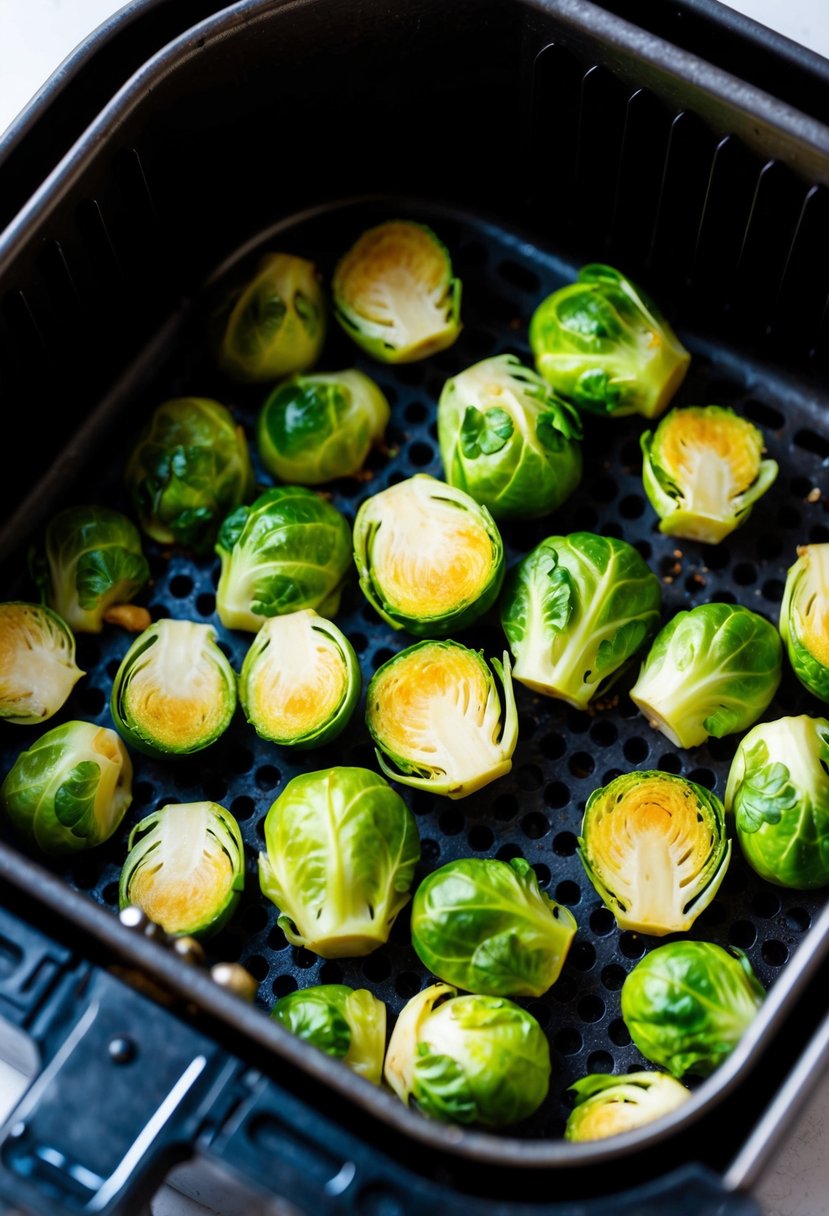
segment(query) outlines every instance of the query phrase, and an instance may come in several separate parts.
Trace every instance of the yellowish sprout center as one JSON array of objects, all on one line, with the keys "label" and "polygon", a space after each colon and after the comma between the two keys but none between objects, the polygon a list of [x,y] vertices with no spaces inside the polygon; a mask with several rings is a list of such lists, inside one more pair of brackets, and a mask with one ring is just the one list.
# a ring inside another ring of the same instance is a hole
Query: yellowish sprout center
[{"label": "yellowish sprout center", "polygon": [[167,628],[158,634],[154,643],[136,663],[124,689],[124,703],[128,716],[136,721],[144,733],[159,745],[174,748],[184,745],[196,745],[204,739],[210,739],[224,721],[228,694],[225,681],[208,647],[212,636],[208,627],[184,621],[170,621]]},{"label": "yellowish sprout center", "polygon": [[312,624],[320,619],[312,612],[300,612],[270,619],[263,627],[268,646],[257,659],[254,674],[249,686],[248,711],[253,721],[274,738],[292,739],[306,735],[332,718],[345,698],[348,678],[343,655],[333,639]]},{"label": "yellowish sprout center", "polygon": [[74,685],[83,673],[76,665],[70,653],[68,637],[62,636],[50,621],[28,605],[6,604],[0,607],[0,700],[7,710],[20,717],[46,718],[55,712],[65,701]]},{"label": "yellowish sprout center", "polygon": [[733,500],[751,486],[758,476],[762,451],[762,440],[754,426],[737,416],[692,408],[676,410],[662,423],[660,431],[660,460],[676,480],[686,509],[697,514],[720,517],[731,512]]},{"label": "yellowish sprout center", "polygon": [[163,814],[174,817],[160,826],[159,843],[132,877],[129,887],[129,900],[142,908],[150,919],[172,934],[190,931],[211,920],[229,896],[233,883],[233,869],[230,858],[208,830],[213,817],[209,803],[194,803],[165,807]]},{"label": "yellowish sprout center", "polygon": [[645,1090],[634,1084],[623,1084],[587,1103],[579,1109],[578,1140],[583,1141],[601,1139],[620,1134],[651,1122],[679,1106],[690,1097],[690,1093],[671,1078],[664,1078],[664,1083],[655,1082],[656,1093],[653,1088]]},{"label": "yellowish sprout center", "polygon": [[798,596],[798,603],[803,605],[801,612],[801,629],[802,641],[814,658],[824,665],[829,666],[829,543],[801,547],[798,552],[800,558],[806,565],[803,587]]}]

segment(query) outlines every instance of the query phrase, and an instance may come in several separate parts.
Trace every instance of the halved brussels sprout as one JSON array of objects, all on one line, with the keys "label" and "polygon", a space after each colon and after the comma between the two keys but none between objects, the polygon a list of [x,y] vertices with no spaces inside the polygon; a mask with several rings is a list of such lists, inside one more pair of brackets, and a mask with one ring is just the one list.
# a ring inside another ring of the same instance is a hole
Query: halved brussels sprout
[{"label": "halved brussels sprout", "polygon": [[623,274],[608,265],[592,264],[581,267],[576,282],[551,293],[536,309],[530,321],[529,338],[539,372],[560,394],[580,407],[596,413],[617,416],[637,413],[651,419],[663,413],[685,376],[691,357],[651,300]]},{"label": "halved brussels sprout", "polygon": [[688,1073],[706,1077],[732,1052],[757,1012],[766,994],[743,950],[700,941],[684,940],[664,944],[646,955],[627,976],[621,990],[621,1014],[634,1043],[644,1057],[679,1078]]},{"label": "halved brussels sprout", "polygon": [[573,1142],[587,1142],[620,1134],[647,1124],[676,1109],[691,1097],[690,1091],[673,1077],[663,1073],[643,1071],[619,1076],[595,1074],[584,1077],[570,1086],[567,1092],[575,1096],[576,1104],[568,1119],[564,1138]]},{"label": "halved brussels sprout", "polygon": [[461,281],[453,277],[449,252],[428,226],[405,220],[391,220],[365,231],[336,265],[332,282],[335,314],[346,333],[366,352],[384,363],[402,363],[421,360],[452,345],[460,334]]},{"label": "halved brussels sprout", "polygon": [[211,399],[185,397],[170,400],[159,405],[132,448],[125,470],[125,483],[142,531],[160,544],[179,544],[200,554],[210,548],[223,517],[241,504],[254,489],[253,473],[245,434],[225,406]]},{"label": "halved brussels sprout", "polygon": [[260,890],[282,911],[278,922],[291,944],[304,947],[325,958],[364,956],[385,943],[396,917],[409,900],[409,891],[421,852],[415,819],[401,797],[378,775],[364,768],[336,767],[293,777],[272,805],[265,820],[266,851],[259,855]]},{"label": "halved brussels sprout", "polygon": [[262,257],[252,278],[234,295],[219,346],[218,357],[222,369],[236,380],[247,382],[262,382],[301,372],[312,366],[321,353],[326,333],[326,311],[323,293],[314,264],[306,259],[282,252],[267,254]]},{"label": "halved brussels sprout", "polygon": [[139,822],[130,833],[128,844],[129,852],[121,872],[119,892],[120,906],[136,905],[168,934],[206,938],[218,932],[232,916],[243,890],[245,869],[244,848],[239,827],[233,815],[218,803],[203,801],[190,803],[165,805]]},{"label": "halved brussels sprout", "polygon": [[522,858],[510,860],[467,858],[447,863],[425,878],[416,890],[411,913],[412,944],[423,964],[441,980],[471,992],[499,996],[542,996],[558,978],[578,926],[572,914],[541,891],[533,868]]},{"label": "halved brussels sprout", "polygon": [[366,989],[355,990],[343,984],[325,984],[294,991],[278,1000],[272,1010],[272,1017],[288,1030],[327,1054],[340,1059],[357,1074],[378,1086],[381,1082],[386,1043],[386,1005]]},{"label": "halved brussels sprout", "polygon": [[829,543],[798,546],[796,562],[788,569],[780,612],[779,627],[791,666],[800,683],[812,694],[829,703]]},{"label": "halved brussels sprout", "polygon": [[643,456],[643,482],[645,491],[660,520],[659,530],[667,535],[714,544],[721,541],[747,520],[753,505],[775,481],[779,469],[776,461],[761,459],[764,446],[762,431],[727,407],[709,406],[674,408],[660,422],[655,432],[645,431],[640,439]]},{"label": "halved brussels sprout", "polygon": [[549,1042],[534,1017],[508,999],[484,995],[458,995],[455,988],[441,982],[424,989],[407,1003],[397,1020],[389,1043],[384,1070],[385,1081],[407,1106],[412,1100],[423,1115],[447,1122],[500,1127],[519,1122],[534,1113],[547,1095],[551,1070]]},{"label": "halved brussels sprout", "polygon": [[236,707],[236,679],[229,662],[217,644],[215,631],[211,625],[164,618],[156,622],[137,637],[123,658],[113,681],[110,706],[115,725],[128,742],[144,753],[157,756],[190,754],[209,746],[228,728]]},{"label": "halved brussels sprout", "polygon": [[57,856],[91,848],[109,839],[119,826],[132,799],[132,762],[122,742],[114,730],[82,721],[69,721],[46,732],[30,748],[19,755],[0,788],[0,801],[12,826],[21,837],[48,854]]},{"label": "halved brussels sprout", "polygon": [[490,660],[503,688],[503,705],[494,678],[482,654],[453,641],[422,641],[396,655],[378,668],[368,685],[366,719],[383,773],[399,782],[456,799],[465,797],[510,771],[519,729],[508,655],[504,652],[503,665],[496,659]]},{"label": "halved brussels sprout", "polygon": [[330,503],[309,489],[288,486],[271,488],[259,496],[250,507],[241,507],[226,518],[220,530],[216,550],[222,561],[215,606],[221,623],[227,628],[257,632],[265,619],[310,608],[329,618],[336,615],[344,585],[352,564],[351,530],[343,515]]},{"label": "halved brussels sprout", "polygon": [[715,896],[725,876],[731,854],[731,842],[727,839],[723,804],[714,794],[690,780],[658,771],[624,773],[590,795],[584,814],[578,853],[590,881],[616,919],[619,928],[657,936],[688,930]]},{"label": "halved brussels sprout", "polygon": [[142,588],[149,578],[149,567],[142,551],[140,534],[132,521],[119,511],[103,506],[92,505],[67,508],[56,515],[46,527],[42,553],[34,554],[31,562],[34,575],[48,603],[75,632],[100,633],[110,608],[128,604],[133,595]]},{"label": "halved brussels sprout", "polygon": [[765,618],[740,605],[707,603],[679,613],[658,633],[644,662],[630,696],[654,729],[661,731],[674,745],[689,749],[704,742],[709,736],[720,737],[749,728],[769,705],[780,683],[782,668],[782,648],[777,631]]},{"label": "halved brussels sprout", "polygon": [[730,769],[725,795],[726,810],[733,812],[737,836],[748,864],[766,881],[797,890],[815,889],[829,884],[829,720],[802,715],[757,725],[741,739]]},{"label": "halved brussels sprout", "polygon": [[365,596],[387,623],[421,637],[442,637],[473,624],[495,602],[504,578],[504,551],[500,534],[489,512],[466,493],[426,474],[417,474],[366,499],[358,510],[354,527],[354,557]]},{"label": "halved brussels sprout", "polygon": [[495,519],[531,519],[546,515],[560,505],[579,484],[582,467],[581,448],[582,427],[577,410],[557,396],[538,374],[523,365],[515,356],[507,354],[483,360],[446,381],[438,404],[438,433],[442,460],[448,483],[467,492],[478,502],[488,508]]},{"label": "halved brussels sprout", "polygon": [[54,715],[64,704],[77,681],[85,674],[75,663],[76,644],[74,635],[62,618],[45,606],[18,601],[0,602],[0,720],[25,725],[41,723]]},{"label": "halved brussels sprout", "polygon": [[507,580],[501,603],[501,621],[515,660],[514,677],[537,692],[564,700],[580,710],[611,685],[658,626],[661,603],[660,582],[634,547],[624,541],[585,532],[547,538],[518,563]]},{"label": "halved brussels sprout", "polygon": [[362,682],[360,667],[353,647],[338,627],[309,609],[267,620],[255,637],[243,661],[239,679],[239,696],[246,717],[260,737],[285,746],[314,747],[333,740],[346,726],[359,698]]},{"label": "halved brussels sprout", "polygon": [[280,481],[296,484],[315,485],[359,473],[372,447],[381,443],[390,415],[389,403],[376,383],[357,368],[339,372],[296,375],[274,388],[260,411],[257,427],[258,450],[265,468]]}]

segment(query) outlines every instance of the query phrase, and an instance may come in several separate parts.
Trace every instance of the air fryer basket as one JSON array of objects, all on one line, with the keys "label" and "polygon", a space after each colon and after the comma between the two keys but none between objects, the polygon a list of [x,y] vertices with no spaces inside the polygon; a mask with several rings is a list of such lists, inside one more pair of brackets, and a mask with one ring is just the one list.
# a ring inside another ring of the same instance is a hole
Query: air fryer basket
[{"label": "air fryer basket", "polygon": [[[392,400],[392,455],[374,459],[370,486],[337,484],[334,499],[350,518],[362,497],[415,472],[440,474],[433,406],[445,378],[478,359],[507,349],[527,357],[527,323],[535,304],[586,260],[612,261],[652,290],[692,351],[692,369],[676,401],[730,404],[762,427],[781,476],[744,527],[724,544],[709,548],[660,536],[641,490],[638,420],[587,421],[584,483],[552,520],[503,529],[511,561],[549,533],[588,529],[631,540],[662,579],[665,614],[709,600],[741,602],[776,621],[783,580],[799,543],[828,541],[824,474],[829,448],[820,368],[825,365],[829,252],[821,238],[829,176],[829,130],[588,3],[505,3],[328,5],[308,0],[291,4],[241,3],[201,25],[151,60],[110,105],[0,242],[0,373],[29,433],[5,479],[4,598],[31,598],[24,549],[58,504],[94,500],[125,506],[119,477],[127,437],[160,399],[189,392],[225,399],[250,429],[262,394],[223,382],[204,348],[205,303],[216,286],[266,248],[284,247],[315,259],[328,280],[335,256],[371,221],[402,213],[431,222],[449,247],[464,288],[464,332],[456,346],[427,362],[389,370],[356,357]],[[681,773],[722,793],[736,737],[678,753],[638,715],[624,692],[609,707],[583,714],[519,688],[520,733],[512,774],[459,804],[406,791],[424,844],[419,876],[457,856],[526,856],[554,898],[572,907],[580,928],[560,981],[530,1008],[550,1035],[555,1073],[550,1099],[527,1125],[501,1136],[442,1128],[418,1117],[282,1033],[260,1010],[240,1009],[153,942],[132,940],[113,914],[128,825],[103,847],[49,873],[9,838],[0,844],[0,874],[45,907],[187,999],[234,1050],[329,1086],[330,1102],[349,1102],[355,1120],[377,1120],[444,1157],[472,1160],[494,1196],[504,1167],[569,1170],[578,1193],[612,1190],[689,1157],[683,1130],[709,1126],[704,1159],[721,1167],[733,1138],[717,1139],[737,1101],[751,1095],[775,1033],[796,1016],[829,943],[829,915],[822,893],[793,893],[760,882],[736,854],[722,890],[690,935],[744,948],[771,995],[741,1047],[679,1114],[613,1145],[570,1146],[561,1141],[567,1085],[587,1071],[622,1071],[641,1063],[619,1015],[623,976],[653,943],[618,929],[585,878],[574,848],[585,798],[618,772],[650,766]],[[132,822],[162,801],[213,798],[241,820],[248,858],[247,892],[231,925],[210,946],[211,958],[241,961],[259,981],[261,1006],[299,985],[339,981],[372,988],[395,1012],[427,981],[401,916],[388,946],[363,959],[327,962],[288,946],[255,877],[264,814],[293,773],[340,763],[375,765],[359,712],[344,737],[301,761],[259,740],[241,720],[206,754],[174,764],[138,759]],[[148,548],[153,570],[151,613],[214,622],[217,564]],[[79,717],[108,724],[108,690],[127,637],[80,638],[78,660],[87,673],[57,720]],[[407,641],[384,625],[352,586],[337,619],[357,648],[366,676]],[[820,709],[788,671],[767,718]],[[504,647],[497,621],[489,620],[462,639],[497,656]],[[354,347],[333,333],[324,354],[330,368],[355,362]],[[0,736],[4,770],[31,735],[10,726]],[[585,1182],[587,1169],[622,1155],[627,1173]],[[250,638],[218,629],[237,670]]]}]

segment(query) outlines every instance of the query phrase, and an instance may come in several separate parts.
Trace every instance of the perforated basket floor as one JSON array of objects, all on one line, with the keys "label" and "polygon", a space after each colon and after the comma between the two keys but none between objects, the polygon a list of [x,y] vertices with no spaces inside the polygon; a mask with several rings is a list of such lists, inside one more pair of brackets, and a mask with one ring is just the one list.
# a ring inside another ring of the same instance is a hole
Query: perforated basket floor
[{"label": "perforated basket floor", "polygon": [[[589,1071],[624,1072],[644,1065],[620,1017],[620,990],[626,973],[657,941],[619,930],[587,880],[574,850],[588,794],[621,772],[649,767],[680,773],[722,794],[737,735],[683,752],[650,728],[627,697],[636,667],[619,684],[608,708],[582,713],[516,685],[521,727],[512,773],[460,803],[399,788],[416,815],[423,846],[417,879],[455,857],[526,857],[544,889],[572,909],[580,928],[558,983],[542,999],[524,1002],[549,1036],[554,1061],[550,1096],[535,1117],[510,1133],[560,1136],[569,1106],[563,1095],[569,1084]],[[623,538],[635,545],[662,581],[665,621],[678,609],[713,600],[742,603],[776,622],[786,573],[798,544],[829,541],[829,517],[823,496],[829,440],[816,432],[811,390],[751,365],[732,350],[680,331],[694,358],[675,404],[729,404],[764,428],[769,454],[780,463],[779,479],[742,529],[716,548],[663,537],[641,488],[639,440],[643,419],[586,420],[583,483],[560,510],[546,520],[502,526],[510,564],[546,536],[584,529]],[[387,945],[362,960],[325,961],[288,943],[276,923],[278,910],[261,895],[256,871],[265,815],[284,784],[297,773],[342,764],[376,766],[360,707],[335,745],[296,754],[260,740],[239,711],[228,733],[215,746],[189,759],[156,761],[135,754],[134,802],[116,837],[100,848],[55,868],[68,882],[115,912],[128,832],[134,823],[164,802],[214,799],[229,808],[240,822],[247,855],[246,892],[231,924],[208,944],[211,960],[240,960],[257,979],[263,1015],[275,999],[299,987],[327,981],[367,987],[388,1004],[391,1022],[408,998],[432,980],[411,949],[407,911],[400,915]],[[510,351],[529,361],[527,326],[535,306],[550,291],[574,278],[577,267],[493,224],[430,207],[409,207],[406,214],[430,223],[448,246],[463,284],[463,331],[453,348],[424,362],[390,369],[364,358],[332,323],[320,368],[331,370],[356,364],[377,380],[393,405],[388,455],[371,457],[372,480],[335,483],[332,499],[351,521],[361,499],[419,471],[441,476],[434,409],[445,378],[487,355]],[[232,407],[253,442],[253,424],[266,389],[240,389],[218,374],[205,347],[205,315],[197,301],[170,340],[151,382],[118,407],[117,441],[78,485],[68,486],[60,504],[99,501],[129,510],[119,482],[130,440],[154,406],[172,395],[213,396]],[[824,902],[824,894],[790,892],[763,882],[746,866],[736,846],[729,871],[714,904],[698,920],[689,936],[744,948],[765,987],[770,986],[797,948]],[[214,614],[219,561],[164,553],[148,542],[153,584],[145,598],[154,619],[165,616],[211,622],[237,671],[253,635],[225,631]],[[403,213],[398,205],[344,205],[282,227],[256,250],[283,249],[313,258],[328,282],[336,258],[368,224]],[[87,673],[49,727],[76,717],[112,726],[108,705],[111,681],[132,637],[110,627],[100,637],[80,636],[77,661]],[[381,663],[414,640],[387,627],[364,600],[354,579],[337,619],[360,656],[365,682]],[[765,719],[826,708],[806,694],[788,668]],[[41,731],[1,725],[0,756],[4,772]],[[489,655],[500,655],[505,643],[496,616],[460,636]],[[21,555],[19,583],[5,588],[5,598],[34,598]],[[658,301],[670,319],[672,301]]]}]

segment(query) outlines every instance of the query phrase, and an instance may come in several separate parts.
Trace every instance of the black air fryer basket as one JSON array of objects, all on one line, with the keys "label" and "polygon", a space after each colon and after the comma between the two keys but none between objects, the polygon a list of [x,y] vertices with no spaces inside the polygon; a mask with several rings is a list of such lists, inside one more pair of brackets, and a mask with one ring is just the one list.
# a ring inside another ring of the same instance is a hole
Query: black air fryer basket
[{"label": "black air fryer basket", "polygon": [[[829,541],[827,359],[829,129],[814,116],[829,86],[824,62],[725,19],[705,0],[678,5],[670,24],[645,2],[635,6],[639,26],[585,0],[397,1],[241,0],[170,42],[169,5],[147,4],[146,39],[160,47],[106,104],[0,236],[0,398],[15,423],[2,478],[4,599],[32,599],[26,549],[58,506],[95,500],[128,509],[120,477],[129,439],[160,400],[190,393],[225,400],[251,433],[263,393],[229,384],[217,371],[205,344],[208,304],[223,282],[271,248],[312,257],[328,282],[335,259],[368,224],[402,214],[431,224],[448,246],[463,287],[463,333],[454,347],[421,363],[386,368],[361,357],[341,333],[328,337],[325,367],[363,366],[392,401],[391,452],[372,458],[370,483],[335,483],[334,500],[350,520],[363,497],[418,471],[441,475],[434,410],[444,379],[481,358],[508,350],[528,359],[527,324],[537,303],[587,261],[611,262],[651,290],[693,355],[677,404],[728,404],[762,427],[780,476],[743,527],[716,548],[662,537],[641,488],[640,419],[586,420],[584,482],[552,519],[502,529],[511,563],[547,535],[585,529],[630,540],[662,579],[664,615],[711,600],[743,603],[776,623],[785,574],[799,544]],[[517,687],[520,728],[512,773],[460,803],[405,790],[423,841],[417,879],[457,856],[527,858],[545,890],[572,909],[580,928],[559,982],[529,1008],[549,1035],[554,1063],[550,1097],[526,1125],[496,1134],[430,1122],[283,1031],[265,1015],[277,996],[320,981],[372,988],[394,1015],[430,979],[411,948],[405,912],[386,946],[363,959],[328,961],[289,946],[255,876],[265,813],[294,774],[339,763],[376,766],[360,711],[335,745],[297,755],[262,742],[240,718],[208,752],[172,763],[136,757],[135,801],[121,830],[105,845],[66,863],[46,863],[9,836],[0,840],[0,1011],[38,1046],[39,1075],[0,1135],[0,1198],[33,1212],[130,1212],[173,1160],[195,1153],[263,1195],[283,1196],[304,1213],[480,1213],[500,1216],[755,1212],[741,1188],[815,1074],[823,1052],[829,913],[823,892],[794,892],[762,882],[735,853],[723,887],[690,936],[745,949],[769,996],[739,1048],[678,1112],[627,1136],[583,1146],[563,1141],[567,1086],[587,1072],[624,1072],[643,1064],[619,1014],[623,977],[655,942],[618,929],[587,880],[574,850],[587,796],[620,772],[649,767],[682,774],[722,794],[737,736],[681,752],[648,726],[626,695],[628,680],[608,704],[585,714]],[[247,1005],[151,933],[133,932],[115,915],[128,827],[161,803],[204,798],[222,802],[242,824],[248,887],[232,923],[209,943],[209,962],[238,961],[260,982],[257,1002]],[[222,630],[214,613],[218,563],[150,546],[150,614],[213,622],[237,671],[251,637]],[[109,688],[129,636],[115,630],[79,638],[78,663],[87,673],[50,727],[74,717],[109,725]],[[353,584],[337,619],[359,653],[365,676],[411,640],[385,626]],[[62,96],[58,87],[0,161],[0,180],[21,191],[21,151]],[[765,718],[822,710],[788,670]],[[701,32],[719,32],[746,51],[743,78],[701,54]],[[0,732],[3,772],[38,732],[6,725]],[[505,645],[494,617],[462,636],[491,656]],[[108,89],[92,53],[78,77]]]}]

